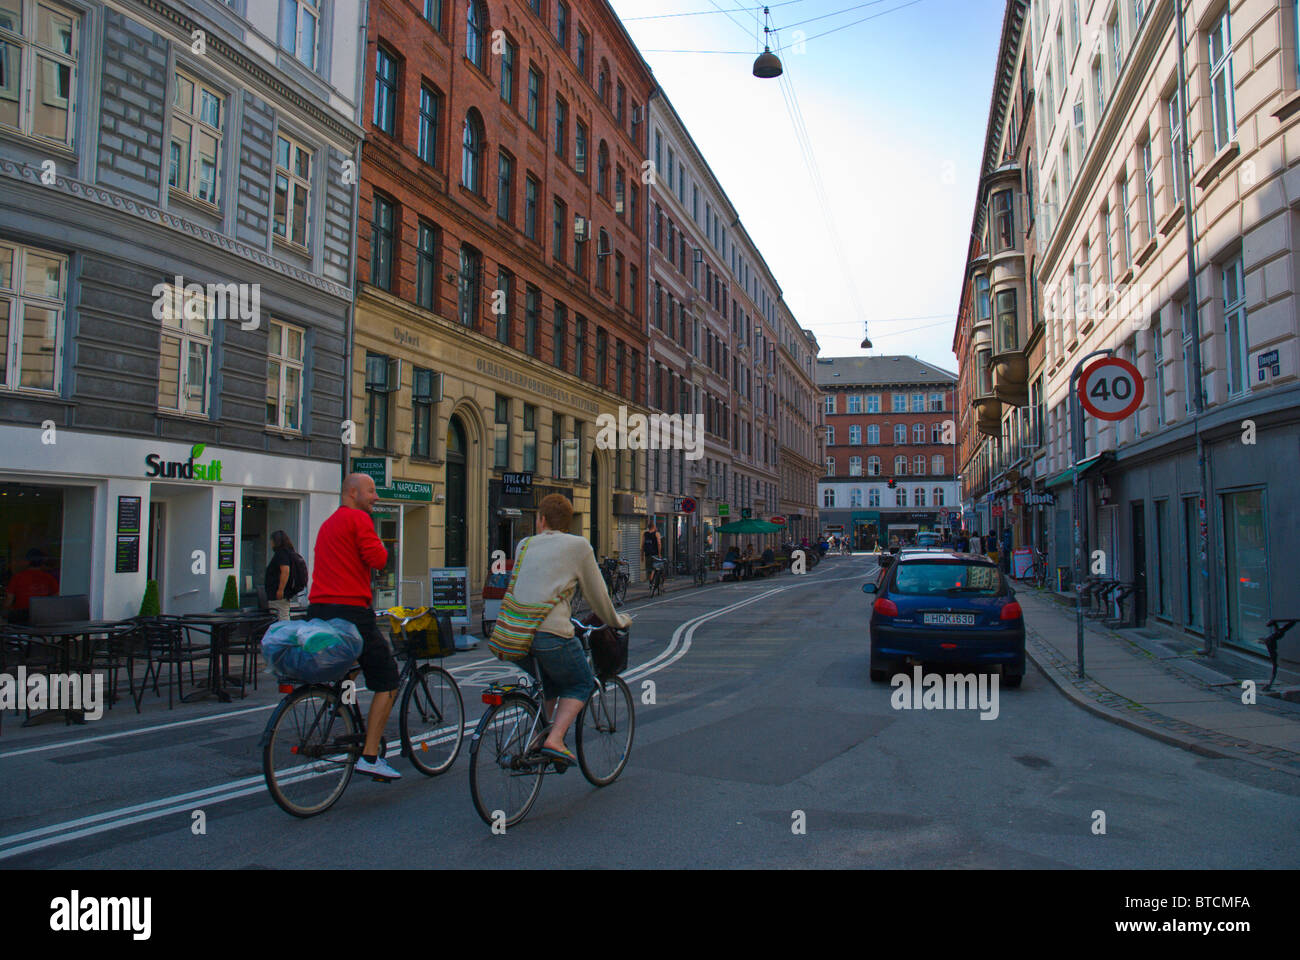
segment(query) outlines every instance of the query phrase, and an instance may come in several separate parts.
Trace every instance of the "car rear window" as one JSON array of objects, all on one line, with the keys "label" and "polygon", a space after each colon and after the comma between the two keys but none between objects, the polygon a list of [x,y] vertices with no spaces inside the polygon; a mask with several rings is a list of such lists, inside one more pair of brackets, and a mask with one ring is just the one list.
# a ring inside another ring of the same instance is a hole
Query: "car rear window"
[{"label": "car rear window", "polygon": [[1001,589],[1000,576],[997,568],[991,565],[966,562],[954,560],[941,562],[919,562],[898,564],[891,592],[917,596],[997,596]]}]

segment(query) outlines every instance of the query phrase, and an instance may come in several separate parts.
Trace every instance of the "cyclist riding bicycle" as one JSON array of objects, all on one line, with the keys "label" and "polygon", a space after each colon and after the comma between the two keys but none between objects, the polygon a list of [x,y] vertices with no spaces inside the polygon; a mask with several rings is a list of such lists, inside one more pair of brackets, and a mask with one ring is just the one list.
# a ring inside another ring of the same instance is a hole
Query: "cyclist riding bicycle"
[{"label": "cyclist riding bicycle", "polygon": [[567,532],[573,516],[573,504],[561,494],[551,494],[542,499],[537,512],[537,535],[528,540],[526,554],[518,563],[511,595],[522,604],[556,601],[534,635],[530,655],[520,663],[540,676],[546,696],[546,712],[553,720],[540,745],[542,754],[565,765],[576,763],[576,757],[565,747],[565,736],[597,683],[572,624],[570,605],[576,585],[580,585],[595,615],[605,623],[624,630],[632,619],[617,612],[607,591],[590,542]]},{"label": "cyclist riding bicycle", "polygon": [[358,659],[368,688],[374,693],[367,720],[366,741],[355,771],[388,780],[400,779],[402,775],[378,755],[387,721],[396,700],[400,670],[389,643],[379,631],[373,606],[370,571],[384,568],[389,554],[377,535],[370,513],[379,498],[372,477],[354,472],[343,481],[340,507],[323,523],[316,537],[314,570],[307,614],[309,619],[343,619],[355,624],[365,643]]}]

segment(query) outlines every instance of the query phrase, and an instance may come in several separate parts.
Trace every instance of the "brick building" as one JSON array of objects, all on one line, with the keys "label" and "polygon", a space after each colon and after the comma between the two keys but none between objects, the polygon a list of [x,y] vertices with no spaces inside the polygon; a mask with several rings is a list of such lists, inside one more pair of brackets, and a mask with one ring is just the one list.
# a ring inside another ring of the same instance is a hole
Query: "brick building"
[{"label": "brick building", "polygon": [[[573,532],[589,536],[598,554],[616,552],[644,513],[644,452],[596,449],[596,418],[644,395],[645,199],[640,175],[645,157],[645,106],[652,86],[649,71],[606,2],[569,6],[556,0],[430,3],[372,5],[364,75],[367,140],[363,154],[358,244],[359,282],[351,405],[357,427],[353,458],[392,466],[376,523],[392,554],[377,603],[396,599],[405,581],[426,580],[430,567],[467,567],[471,593],[477,595],[495,548],[510,554],[519,539],[532,533],[536,501],[556,490],[573,498],[578,513]],[[506,492],[505,474],[531,474],[531,492]]]},{"label": "brick building", "polygon": [[904,355],[818,359],[814,370],[824,406],[826,474],[819,484],[821,532],[849,535],[855,549],[870,549],[878,542],[887,545],[895,537],[904,542],[920,531],[948,529],[957,525],[952,512],[960,513],[955,460],[955,424],[956,374]]}]

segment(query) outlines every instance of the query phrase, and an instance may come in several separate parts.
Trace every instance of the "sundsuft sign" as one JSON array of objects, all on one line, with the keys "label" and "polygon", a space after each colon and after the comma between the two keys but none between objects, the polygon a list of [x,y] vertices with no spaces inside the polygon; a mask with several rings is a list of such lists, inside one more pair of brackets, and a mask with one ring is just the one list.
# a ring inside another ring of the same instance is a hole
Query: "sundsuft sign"
[{"label": "sundsuft sign", "polygon": [[222,478],[222,460],[213,460],[205,464],[196,463],[197,458],[201,456],[205,449],[205,444],[195,444],[191,450],[190,457],[185,461],[164,461],[160,455],[151,453],[145,457],[146,468],[145,476],[149,478],[170,478],[202,481],[207,482],[220,482]]}]

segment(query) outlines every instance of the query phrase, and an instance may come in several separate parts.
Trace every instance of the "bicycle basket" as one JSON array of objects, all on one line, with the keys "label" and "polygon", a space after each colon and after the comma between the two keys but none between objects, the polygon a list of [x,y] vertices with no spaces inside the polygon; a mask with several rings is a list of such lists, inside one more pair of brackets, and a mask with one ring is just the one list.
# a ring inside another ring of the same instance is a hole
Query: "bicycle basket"
[{"label": "bicycle basket", "polygon": [[[388,610],[394,646],[411,656],[422,659],[447,657],[455,653],[454,632],[448,615],[435,613],[425,608],[410,609],[395,607]],[[398,619],[418,614],[417,618],[408,623],[406,629],[406,644],[403,645],[401,627]]]},{"label": "bicycle basket", "polygon": [[617,630],[609,626],[604,626],[590,633],[590,646],[592,659],[596,674],[602,681],[617,675],[627,668],[629,651],[629,634],[623,630]]}]

